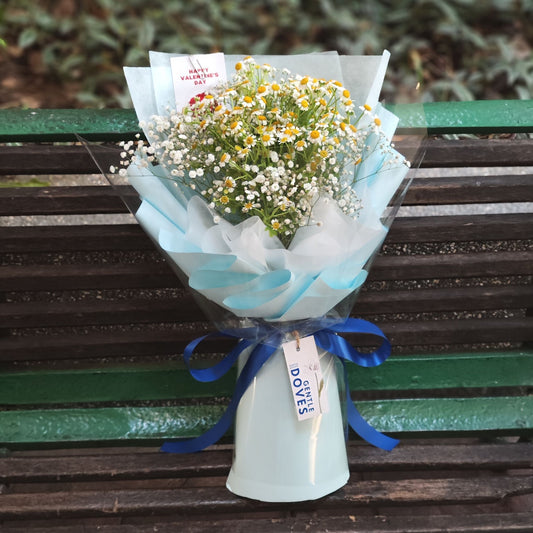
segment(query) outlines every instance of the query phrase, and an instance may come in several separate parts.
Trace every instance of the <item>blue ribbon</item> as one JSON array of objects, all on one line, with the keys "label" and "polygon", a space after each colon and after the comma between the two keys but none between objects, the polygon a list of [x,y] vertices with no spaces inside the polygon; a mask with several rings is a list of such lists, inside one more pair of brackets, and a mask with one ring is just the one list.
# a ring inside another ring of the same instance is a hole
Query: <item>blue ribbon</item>
[{"label": "blue ribbon", "polygon": [[[235,329],[212,333],[196,339],[187,345],[184,351],[184,359],[192,376],[197,380],[203,382],[211,382],[220,378],[229,371],[243,350],[255,344],[250,355],[237,380],[233,396],[226,410],[216,425],[198,437],[174,442],[165,442],[160,451],[172,453],[189,453],[202,450],[218,441],[227,431],[231,425],[241,398],[263,365],[282,343],[286,331],[272,326],[258,326],[258,328]],[[343,363],[346,388],[347,419],[349,424],[358,435],[371,444],[379,448],[390,451],[400,442],[381,433],[367,423],[358,411],[350,397],[346,369],[344,363],[348,361],[364,367],[375,367],[384,362],[391,354],[391,345],[381,330],[373,324],[365,320],[349,318],[341,322],[323,319],[314,324],[317,329],[313,332],[317,346],[337,356]],[[214,366],[204,369],[191,369],[189,362],[196,348],[203,340],[214,337],[225,337],[241,339],[225,358]],[[338,333],[359,333],[375,335],[382,339],[382,345],[372,353],[361,353],[352,346]],[[255,338],[262,338],[260,343],[249,337],[253,334]]]}]

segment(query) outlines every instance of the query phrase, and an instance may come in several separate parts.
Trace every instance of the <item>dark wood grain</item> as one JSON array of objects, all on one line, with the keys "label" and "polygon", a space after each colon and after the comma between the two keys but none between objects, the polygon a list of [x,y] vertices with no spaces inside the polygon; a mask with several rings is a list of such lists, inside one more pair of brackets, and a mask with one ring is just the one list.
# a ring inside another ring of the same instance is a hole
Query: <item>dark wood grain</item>
[{"label": "dark wood grain", "polygon": [[[181,354],[186,345],[194,339],[210,331],[212,327],[207,323],[195,324],[190,327],[179,326],[174,328],[99,332],[53,335],[36,335],[4,337],[1,341],[0,361],[58,359],[96,358],[109,357],[131,357]],[[469,344],[499,342],[512,342],[517,343],[533,341],[533,317],[517,318],[456,320],[440,320],[388,322],[375,321],[394,345],[400,346],[423,345],[440,345]],[[197,351],[201,353],[225,353],[234,345],[225,339],[208,339],[201,344]],[[354,345],[364,347],[375,346],[375,339],[347,334],[346,339]]]},{"label": "dark wood grain", "polygon": [[[146,288],[181,287],[182,285],[173,270],[165,262],[128,263],[44,265],[9,265],[0,267],[0,291],[19,290],[33,290],[37,291],[109,288]],[[403,256],[378,256],[372,266],[370,280],[403,280],[449,278],[471,278],[479,276],[527,275],[533,274],[533,250],[531,251],[464,254],[442,254]]]},{"label": "dark wood grain", "polygon": [[[4,327],[15,328],[59,327],[64,326],[135,324],[169,322],[191,322],[204,320],[205,316],[190,292],[182,292],[171,297],[153,295],[151,298],[110,300],[87,300],[50,303],[39,301],[0,303],[0,322]],[[356,302],[354,313],[359,317],[373,314],[414,313],[445,311],[485,310],[498,309],[520,309],[529,307],[533,299],[533,286],[490,286],[488,287],[474,287],[431,289],[366,291],[361,293]]]},{"label": "dark wood grain", "polygon": [[[62,454],[58,451],[52,455],[26,455],[0,458],[0,481],[6,483],[55,482],[136,479],[207,477],[227,475],[231,466],[233,449],[217,449],[194,454],[164,454],[156,451],[140,453],[126,451],[122,454],[83,451],[77,454]],[[524,442],[512,444],[477,444],[475,448],[467,444],[404,444],[388,454],[374,447],[353,444],[348,447],[348,459],[351,472],[390,471],[420,471],[436,469],[472,470],[481,469],[501,470],[533,468],[533,444]]]},{"label": "dark wood grain", "polygon": [[[287,504],[257,502],[232,495],[225,487],[193,487],[182,489],[120,490],[85,490],[81,492],[59,492],[35,493],[30,498],[25,494],[3,494],[0,510],[0,519],[17,519],[89,516],[126,516],[150,514],[202,514],[215,510],[220,513],[239,512],[244,518],[247,513],[285,509],[297,511],[316,509],[316,502]],[[496,478],[480,479],[475,478],[423,479],[407,479],[395,481],[383,480],[362,481],[348,485],[320,501],[320,507],[325,510],[336,509],[351,509],[372,505],[391,505],[455,504],[496,502],[505,497],[533,491],[533,476],[500,476]]]},{"label": "dark wood grain", "polygon": [[[158,521],[156,517],[144,519],[150,523],[120,524],[110,524],[108,520],[95,525],[94,520],[83,524],[76,523],[66,526],[57,525],[52,527],[29,525],[25,531],[29,533],[174,533],[205,533],[210,530],[219,533],[285,533],[289,531],[315,533],[355,533],[434,533],[438,532],[455,533],[530,533],[533,520],[533,513],[525,512],[510,514],[487,512],[473,512],[469,514],[448,514],[442,509],[438,515],[430,515],[428,511],[422,515],[391,514],[371,516],[350,510],[340,515],[319,516],[315,513],[292,515],[273,513],[268,517],[260,516],[244,519],[230,515],[226,517],[214,516],[209,522],[209,530],[202,518],[187,517],[187,520]],[[20,533],[21,528],[17,526],[5,526],[2,533]]]},{"label": "dark wood grain", "polygon": [[[0,227],[0,242],[2,252],[19,253],[83,251],[104,251],[154,250],[155,246],[139,225],[135,224],[102,224],[53,226],[28,226]],[[510,214],[467,215],[400,217],[396,218],[386,239],[387,243],[427,243],[473,241],[516,240],[532,238],[533,214],[528,213]]]},{"label": "dark wood grain", "polygon": [[[423,146],[424,156],[421,163],[421,167],[459,167],[466,166],[475,167],[506,166],[533,166],[532,143],[531,139],[468,139],[456,140],[428,139]],[[94,174],[100,172],[87,150],[81,145],[70,146],[46,144],[29,144],[22,146],[14,146],[4,145],[0,146],[0,174],[14,175],[27,174]],[[117,165],[120,161],[120,151],[113,152],[106,148],[100,148],[96,145],[91,148],[97,155],[102,169],[107,170],[112,164]],[[414,143],[398,140],[395,145],[400,153],[412,154],[414,150]]]}]

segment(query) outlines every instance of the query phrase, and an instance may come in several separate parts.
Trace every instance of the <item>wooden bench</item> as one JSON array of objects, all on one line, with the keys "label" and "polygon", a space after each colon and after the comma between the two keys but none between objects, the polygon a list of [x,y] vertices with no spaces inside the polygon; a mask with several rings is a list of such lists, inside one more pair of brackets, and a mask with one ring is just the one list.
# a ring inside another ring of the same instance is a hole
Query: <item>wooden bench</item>
[{"label": "wooden bench", "polygon": [[[28,187],[0,187],[0,528],[4,533],[97,532],[106,533],[200,531],[243,532],[297,531],[422,532],[533,531],[533,289],[533,172],[533,140],[522,134],[533,132],[533,101],[426,104],[429,134],[423,166],[405,198],[403,214],[397,218],[352,314],[379,324],[393,344],[393,357],[375,369],[350,368],[351,393],[364,417],[377,428],[403,440],[393,452],[383,452],[352,438],[349,444],[351,478],[347,487],[319,501],[293,504],[267,504],[242,499],[226,491],[224,484],[232,459],[231,436],[204,452],[186,455],[164,455],[157,450],[164,439],[198,435],[217,420],[232,393],[234,375],[207,386],[192,382],[179,359],[185,344],[212,327],[141,229],[129,219],[123,204],[110,187],[102,184]],[[131,138],[138,129],[131,110],[1,110],[0,119],[0,174],[49,180],[46,174],[77,175],[100,184],[93,162],[81,146],[72,143],[74,131],[96,142]],[[221,356],[231,344],[215,341],[201,344],[205,361]],[[403,127],[416,127],[422,118],[398,107]],[[479,134],[469,138],[441,138],[441,134]],[[356,346],[366,346],[367,339],[350,338]]]}]

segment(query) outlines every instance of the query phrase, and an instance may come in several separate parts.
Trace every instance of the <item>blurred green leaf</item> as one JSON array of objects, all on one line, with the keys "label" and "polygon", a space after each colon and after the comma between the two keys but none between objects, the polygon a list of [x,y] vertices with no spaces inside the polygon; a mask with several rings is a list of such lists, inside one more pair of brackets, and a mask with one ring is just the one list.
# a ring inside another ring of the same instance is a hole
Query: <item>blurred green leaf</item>
[{"label": "blurred green leaf", "polygon": [[32,27],[24,29],[19,35],[18,40],[18,45],[22,48],[27,48],[33,45],[36,41],[38,37],[38,34],[36,29]]},{"label": "blurred green leaf", "polygon": [[218,51],[234,54],[290,54],[334,49],[345,54],[380,54],[386,47],[392,54],[383,96],[391,101],[406,87],[420,81],[423,88],[422,98],[428,101],[442,99],[524,98],[533,86],[531,61],[533,44],[533,0],[376,0],[370,3],[359,0],[318,0],[314,2],[299,0],[150,0],[67,2],[72,11],[64,14],[52,0],[3,0],[0,10],[0,47],[16,42],[20,48],[36,50],[51,79],[67,84],[73,81],[81,85],[78,101],[81,105],[102,106],[120,106],[129,104],[122,65],[141,66],[148,65],[148,50],[185,53],[204,53]]}]

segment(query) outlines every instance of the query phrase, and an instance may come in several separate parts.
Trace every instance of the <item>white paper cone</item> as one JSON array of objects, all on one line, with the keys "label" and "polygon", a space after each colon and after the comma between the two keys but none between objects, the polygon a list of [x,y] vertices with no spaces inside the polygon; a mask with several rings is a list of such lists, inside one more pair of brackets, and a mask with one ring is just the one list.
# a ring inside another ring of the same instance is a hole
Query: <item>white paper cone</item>
[{"label": "white paper cone", "polygon": [[[337,490],[347,483],[349,476],[342,412],[337,381],[335,358],[326,352],[319,351],[320,362],[326,388],[330,411],[315,418],[298,421],[283,353],[280,348],[270,358],[261,369],[241,400],[237,412],[235,425],[235,454],[232,467],[226,484],[228,489],[238,495],[262,501],[275,502],[300,501],[318,499]],[[241,369],[248,355],[243,354],[239,362]]]}]

